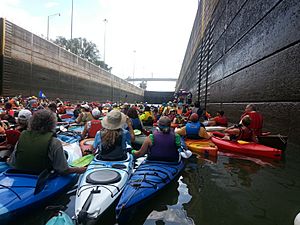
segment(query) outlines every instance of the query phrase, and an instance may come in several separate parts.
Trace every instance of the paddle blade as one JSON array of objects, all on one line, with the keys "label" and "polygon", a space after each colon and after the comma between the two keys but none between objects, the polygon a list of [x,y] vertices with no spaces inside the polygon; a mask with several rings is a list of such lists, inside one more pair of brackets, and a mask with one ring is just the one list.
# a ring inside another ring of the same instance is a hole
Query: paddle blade
[{"label": "paddle blade", "polygon": [[94,155],[93,154],[90,154],[86,155],[78,159],[73,161],[70,165],[73,167],[82,167],[87,166],[91,163],[94,158]]}]

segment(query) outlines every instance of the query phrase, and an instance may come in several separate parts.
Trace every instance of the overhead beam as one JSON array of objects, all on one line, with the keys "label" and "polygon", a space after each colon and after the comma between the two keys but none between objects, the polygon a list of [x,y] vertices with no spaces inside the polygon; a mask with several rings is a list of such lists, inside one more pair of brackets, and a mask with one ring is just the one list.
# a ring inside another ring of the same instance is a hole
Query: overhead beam
[{"label": "overhead beam", "polygon": [[127,78],[126,81],[177,81],[177,78]]}]

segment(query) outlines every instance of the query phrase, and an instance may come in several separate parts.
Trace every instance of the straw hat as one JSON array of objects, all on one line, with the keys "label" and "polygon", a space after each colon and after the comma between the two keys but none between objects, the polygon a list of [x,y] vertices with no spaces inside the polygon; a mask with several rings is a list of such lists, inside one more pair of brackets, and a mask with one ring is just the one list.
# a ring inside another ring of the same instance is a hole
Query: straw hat
[{"label": "straw hat", "polygon": [[126,121],[126,115],[117,110],[112,110],[103,118],[102,123],[102,127],[107,129],[110,130],[115,130],[121,128],[122,128]]}]

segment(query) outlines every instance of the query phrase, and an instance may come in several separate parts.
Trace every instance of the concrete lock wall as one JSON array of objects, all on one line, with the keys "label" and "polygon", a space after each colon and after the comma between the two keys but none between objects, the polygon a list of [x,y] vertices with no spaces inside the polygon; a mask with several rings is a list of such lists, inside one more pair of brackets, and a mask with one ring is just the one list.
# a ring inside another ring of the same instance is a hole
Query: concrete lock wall
[{"label": "concrete lock wall", "polygon": [[204,107],[213,114],[218,110],[223,109],[231,122],[238,122],[246,104],[253,103],[257,105],[259,110],[264,116],[264,130],[287,135],[291,141],[299,142],[300,126],[300,89],[300,0],[259,0],[255,1],[245,0],[216,0],[208,1],[202,0],[200,2],[178,81],[176,85],[176,91],[181,88],[191,91],[195,100],[199,100]]},{"label": "concrete lock wall", "polygon": [[144,102],[150,103],[153,104],[157,104],[166,103],[174,100],[174,92],[161,92],[149,91],[145,91],[144,96]]},{"label": "concrete lock wall", "polygon": [[139,88],[85,60],[30,32],[10,22],[0,18],[1,60],[0,66],[1,78],[0,77],[1,85],[1,95],[6,96],[12,96],[21,94],[25,96],[37,95],[41,89],[47,97],[52,99],[57,97],[75,102],[84,100],[91,101],[107,101],[105,100],[129,102],[143,101],[144,91]]}]

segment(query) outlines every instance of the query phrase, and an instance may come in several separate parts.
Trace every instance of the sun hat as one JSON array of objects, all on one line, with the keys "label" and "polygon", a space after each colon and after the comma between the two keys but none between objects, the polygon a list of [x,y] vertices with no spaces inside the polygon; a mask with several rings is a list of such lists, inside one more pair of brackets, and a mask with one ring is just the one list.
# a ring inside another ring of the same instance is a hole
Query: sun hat
[{"label": "sun hat", "polygon": [[112,110],[103,118],[102,123],[102,127],[107,129],[110,130],[115,130],[121,128],[125,124],[126,120],[126,115],[121,112],[117,110]]},{"label": "sun hat", "polygon": [[92,111],[92,116],[95,117],[100,117],[101,113],[97,108],[94,108]]},{"label": "sun hat", "polygon": [[22,109],[18,114],[18,119],[21,120],[25,120],[25,121],[29,120],[32,115],[31,111],[30,111],[27,109]]}]

